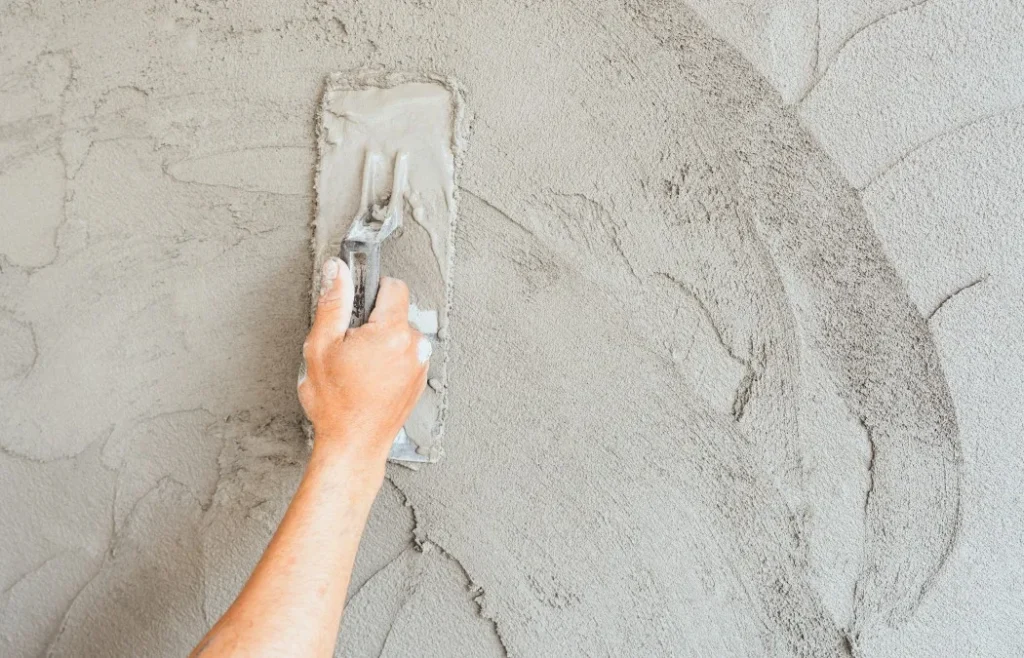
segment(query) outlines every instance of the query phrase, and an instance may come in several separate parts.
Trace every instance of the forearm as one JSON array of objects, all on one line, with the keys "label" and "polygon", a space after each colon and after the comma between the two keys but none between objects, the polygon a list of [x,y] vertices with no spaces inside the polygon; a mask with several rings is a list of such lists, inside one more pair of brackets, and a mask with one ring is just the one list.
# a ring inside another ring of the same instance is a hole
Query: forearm
[{"label": "forearm", "polygon": [[278,529],[238,598],[192,653],[205,658],[284,656],[329,657],[333,650],[358,546],[373,500],[382,484],[386,459],[393,440],[411,412],[426,384],[431,343],[408,324],[409,298],[407,286],[395,279],[382,278],[376,301],[367,323],[350,329],[355,286],[347,266],[336,257],[325,260],[315,320],[303,345],[305,368],[297,384],[298,399],[316,431],[316,442],[308,468]]},{"label": "forearm", "polygon": [[[204,658],[226,656],[328,656],[332,653],[359,542],[374,498],[383,480],[383,464],[359,471],[352,465],[366,462],[352,459],[336,449],[315,449],[300,485],[278,529],[249,580],[235,602],[199,645],[193,654]],[[343,444],[348,442],[324,441],[322,445]]]}]

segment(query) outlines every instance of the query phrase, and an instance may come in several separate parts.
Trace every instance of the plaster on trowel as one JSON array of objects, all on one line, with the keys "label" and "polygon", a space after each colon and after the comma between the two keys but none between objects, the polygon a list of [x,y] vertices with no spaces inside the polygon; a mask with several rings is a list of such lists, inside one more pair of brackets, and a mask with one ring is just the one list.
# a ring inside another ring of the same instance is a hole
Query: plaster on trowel
[{"label": "plaster on trowel", "polygon": [[382,270],[405,280],[411,291],[410,323],[430,339],[433,347],[427,389],[393,444],[388,458],[412,467],[439,459],[447,402],[447,325],[450,303],[455,207],[455,177],[461,142],[459,131],[462,104],[454,82],[437,76],[360,71],[329,76],[321,104],[318,128],[319,158],[316,181],[317,209],[313,235],[313,304],[315,309],[317,273],[326,258],[340,254],[352,270],[355,287],[352,326],[364,324],[372,310]]}]

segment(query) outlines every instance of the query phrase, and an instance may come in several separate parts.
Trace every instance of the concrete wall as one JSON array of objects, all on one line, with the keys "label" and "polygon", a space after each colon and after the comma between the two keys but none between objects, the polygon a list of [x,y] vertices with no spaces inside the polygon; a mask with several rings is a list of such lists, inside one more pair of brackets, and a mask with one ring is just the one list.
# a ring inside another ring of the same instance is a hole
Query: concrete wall
[{"label": "concrete wall", "polygon": [[438,0],[359,2],[8,2],[0,9],[0,655],[183,655],[230,603],[271,534],[301,474],[306,453],[294,385],[307,314],[315,107],[327,72],[365,66],[439,71],[461,81],[469,114],[469,145],[460,179],[446,457],[418,474],[392,466],[363,540],[338,655],[513,656],[857,656],[1020,655],[1024,576],[1024,443],[1024,267],[1024,8],[1010,0],[789,0],[457,3]]}]

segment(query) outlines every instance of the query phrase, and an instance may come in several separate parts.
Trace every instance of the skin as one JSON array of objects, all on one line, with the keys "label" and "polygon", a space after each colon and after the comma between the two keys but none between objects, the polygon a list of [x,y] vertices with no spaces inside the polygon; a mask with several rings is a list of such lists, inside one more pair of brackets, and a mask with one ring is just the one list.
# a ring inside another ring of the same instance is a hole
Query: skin
[{"label": "skin", "polygon": [[409,294],[404,282],[383,277],[376,304],[368,322],[359,328],[349,329],[353,297],[352,277],[344,262],[335,258],[324,263],[318,305],[313,325],[303,347],[307,373],[298,383],[298,397],[315,430],[314,448],[303,478],[275,534],[237,599],[190,654],[210,658],[242,656],[332,656],[356,553],[373,502],[383,482],[387,455],[394,437],[406,420],[426,385],[429,344],[408,322]]}]

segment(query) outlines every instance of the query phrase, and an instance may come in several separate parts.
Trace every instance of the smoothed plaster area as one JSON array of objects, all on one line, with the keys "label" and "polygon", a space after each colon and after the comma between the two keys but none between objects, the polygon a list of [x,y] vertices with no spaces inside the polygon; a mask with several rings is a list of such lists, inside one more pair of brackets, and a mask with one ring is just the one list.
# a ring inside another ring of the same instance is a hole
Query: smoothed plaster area
[{"label": "smoothed plaster area", "polygon": [[1024,25],[1017,2],[957,0],[763,3],[644,0],[550,3],[358,2],[8,3],[0,7],[0,492],[0,654],[70,656],[184,655],[231,602],[281,518],[308,456],[294,381],[307,320],[318,106],[327,73],[361,67],[438,72],[460,81],[468,139],[459,175],[443,460],[415,472],[391,465],[361,546],[337,653],[346,656],[848,656],[1019,655],[1024,530],[1019,484],[1024,465],[1021,191],[1024,151],[1020,66]]}]

